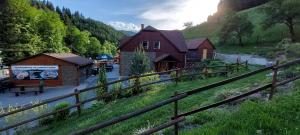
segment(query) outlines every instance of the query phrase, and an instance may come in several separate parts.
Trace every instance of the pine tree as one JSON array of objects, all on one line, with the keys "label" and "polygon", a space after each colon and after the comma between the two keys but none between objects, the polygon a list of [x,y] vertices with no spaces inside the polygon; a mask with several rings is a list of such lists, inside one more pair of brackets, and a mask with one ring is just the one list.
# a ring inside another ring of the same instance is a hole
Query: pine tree
[{"label": "pine tree", "polygon": [[98,80],[98,84],[99,88],[96,90],[97,96],[103,97],[105,94],[106,92],[107,94],[108,89],[106,85],[107,84],[106,71],[105,67],[103,65],[100,69],[99,75],[97,76],[99,76]]},{"label": "pine tree", "polygon": [[131,61],[130,72],[131,75],[138,75],[148,72],[150,69],[150,63],[149,59],[146,55],[143,49],[141,48],[137,48]]}]

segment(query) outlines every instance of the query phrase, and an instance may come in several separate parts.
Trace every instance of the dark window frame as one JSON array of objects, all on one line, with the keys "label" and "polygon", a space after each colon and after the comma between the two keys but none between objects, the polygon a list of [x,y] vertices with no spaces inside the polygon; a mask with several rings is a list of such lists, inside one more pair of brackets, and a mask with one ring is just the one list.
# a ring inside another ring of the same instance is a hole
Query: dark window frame
[{"label": "dark window frame", "polygon": [[[156,50],[160,50],[161,48],[161,42],[159,41],[154,41],[154,49]],[[155,43],[159,43],[157,48],[156,44],[157,46],[157,44]]]},{"label": "dark window frame", "polygon": [[[143,40],[145,41],[141,41],[140,44],[140,45],[143,49],[149,49],[149,41]],[[143,43],[146,43],[146,48],[145,48],[145,44]]]}]

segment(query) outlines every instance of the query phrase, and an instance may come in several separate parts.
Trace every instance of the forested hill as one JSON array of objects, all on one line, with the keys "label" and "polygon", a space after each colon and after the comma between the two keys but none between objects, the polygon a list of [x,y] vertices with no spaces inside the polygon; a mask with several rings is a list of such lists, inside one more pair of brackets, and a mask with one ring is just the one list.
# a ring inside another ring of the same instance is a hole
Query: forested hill
[{"label": "forested hill", "polygon": [[69,8],[64,8],[54,7],[52,3],[48,1],[39,1],[33,0],[31,5],[39,9],[48,9],[52,11],[57,12],[66,25],[72,25],[76,26],[79,30],[83,31],[85,30],[90,32],[92,36],[96,37],[98,39],[103,43],[106,41],[113,42],[119,42],[117,41],[125,35],[123,33],[116,30],[110,26],[102,22],[89,18],[85,18],[80,12],[76,11],[74,12],[76,13],[72,13]]},{"label": "forested hill", "polygon": [[270,0],[221,0],[218,6],[219,12],[223,10],[229,10],[238,11],[251,8],[254,7],[267,3]]},{"label": "forested hill", "polygon": [[124,35],[122,33],[112,28],[112,27],[101,22],[86,18],[78,12],[73,13],[67,8],[59,9],[61,8],[55,8],[49,1],[25,0],[1,0],[0,17],[0,56],[6,64],[8,64],[16,60],[41,53],[56,53],[73,52],[86,57],[94,57],[101,53],[112,54],[113,56],[116,52],[117,40]]},{"label": "forested hill", "polygon": [[[185,38],[190,39],[202,37],[209,37],[214,43],[216,45],[217,51],[224,53],[243,53],[261,55],[269,58],[273,58],[286,49],[280,45],[286,43],[290,45],[300,41],[300,23],[298,23],[300,19],[300,1],[296,0],[269,0],[271,1],[263,0],[260,1],[256,0],[221,0],[219,7],[218,12],[213,15],[208,17],[207,21],[201,24],[193,26],[189,26],[185,29],[183,31]],[[233,6],[232,6],[234,2],[238,2]],[[296,50],[295,48],[290,50]]]}]

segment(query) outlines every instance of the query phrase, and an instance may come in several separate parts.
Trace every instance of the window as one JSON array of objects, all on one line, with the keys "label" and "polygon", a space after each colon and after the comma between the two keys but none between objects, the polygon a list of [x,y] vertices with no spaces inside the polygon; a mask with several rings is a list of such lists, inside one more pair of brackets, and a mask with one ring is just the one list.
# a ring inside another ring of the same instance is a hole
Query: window
[{"label": "window", "polygon": [[160,41],[155,41],[154,44],[154,49],[160,49]]},{"label": "window", "polygon": [[143,48],[144,49],[148,49],[149,47],[149,42],[147,41],[143,41],[142,40],[141,45]]}]

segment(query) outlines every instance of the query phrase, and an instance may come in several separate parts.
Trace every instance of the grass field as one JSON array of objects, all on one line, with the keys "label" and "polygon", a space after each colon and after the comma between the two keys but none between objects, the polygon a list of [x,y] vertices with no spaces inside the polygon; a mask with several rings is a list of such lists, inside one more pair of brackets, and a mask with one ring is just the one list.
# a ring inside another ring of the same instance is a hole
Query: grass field
[{"label": "grass field", "polygon": [[258,134],[265,135],[300,135],[300,103],[300,81],[297,81],[297,85],[294,88],[292,92],[286,92],[282,93],[270,102],[256,102],[248,101],[241,104],[238,108],[232,109],[217,109],[202,113],[193,117],[197,117],[204,118],[204,124],[199,128],[195,128],[190,130],[182,131],[182,135],[235,135],[254,135]]},{"label": "grass field", "polygon": [[[175,84],[163,85],[156,88],[156,90],[149,91],[141,95],[126,99],[117,100],[108,104],[98,103],[92,108],[84,111],[82,115],[78,118],[75,114],[67,120],[62,122],[58,122],[50,125],[46,127],[41,127],[34,130],[30,130],[30,132],[20,132],[23,134],[34,134],[53,135],[51,134],[62,135],[67,134],[74,131],[74,129],[78,130],[92,125],[99,122],[110,119],[117,116],[140,109],[146,106],[157,102],[166,99],[172,95],[174,91],[185,91],[212,83],[218,81],[225,79],[224,77],[217,77],[204,80],[197,80],[186,82],[181,82],[176,86]],[[168,121],[173,112],[173,105],[169,105],[153,111],[140,116],[101,130],[95,133],[96,134],[118,135],[119,134],[132,134],[138,131],[148,127],[152,127]],[[261,74],[230,84],[217,88],[198,94],[189,97],[183,100],[179,103],[180,112],[184,112],[193,109],[197,108],[203,105],[214,101],[215,97],[219,92],[234,91],[243,91],[248,90],[256,85],[270,81],[270,78],[267,78],[264,76],[268,73],[261,73]],[[200,121],[204,118],[200,117],[190,117],[187,122],[194,121]],[[171,130],[166,130],[163,132],[169,133]]]}]

